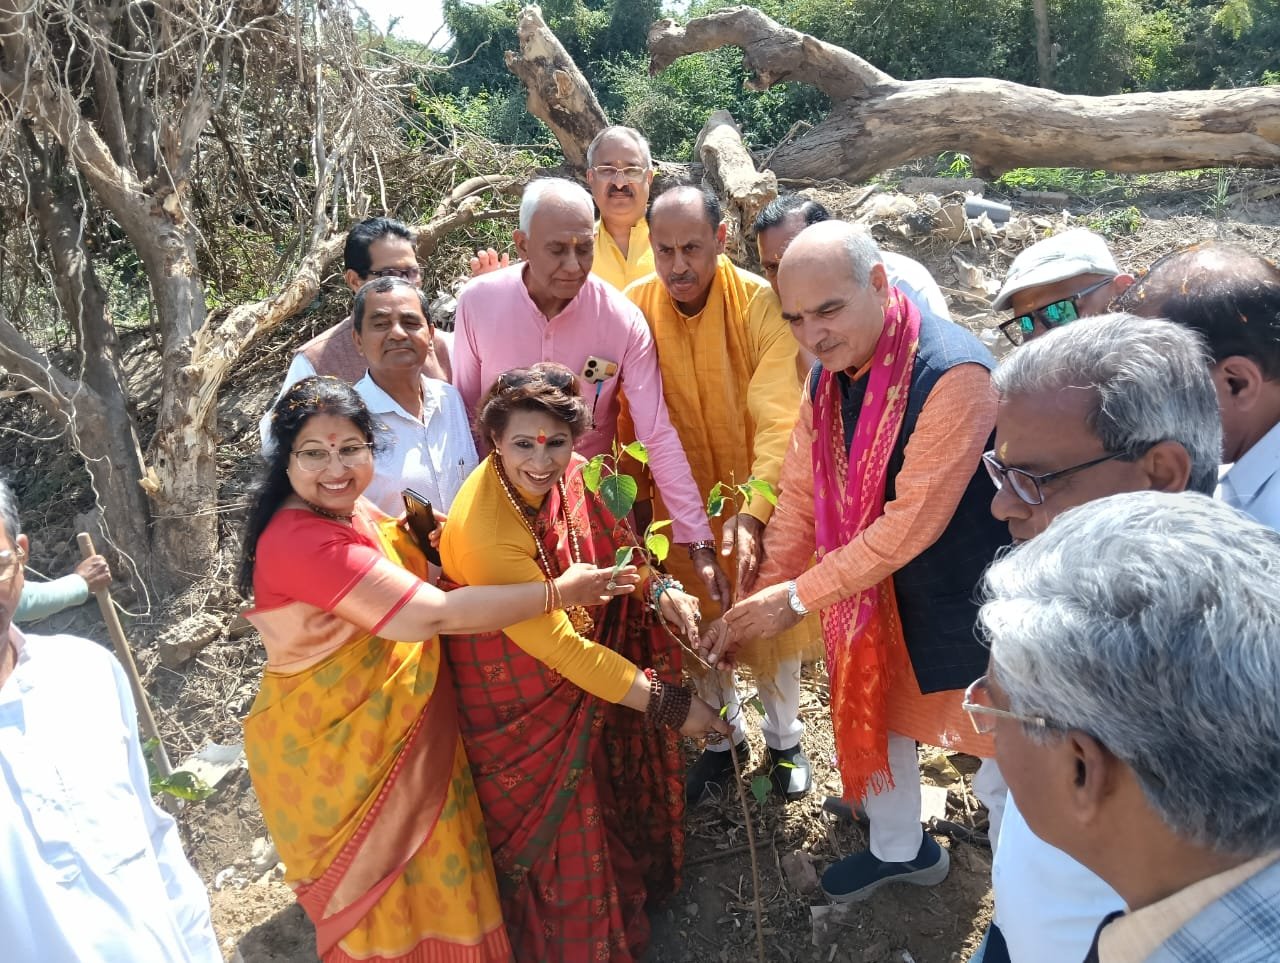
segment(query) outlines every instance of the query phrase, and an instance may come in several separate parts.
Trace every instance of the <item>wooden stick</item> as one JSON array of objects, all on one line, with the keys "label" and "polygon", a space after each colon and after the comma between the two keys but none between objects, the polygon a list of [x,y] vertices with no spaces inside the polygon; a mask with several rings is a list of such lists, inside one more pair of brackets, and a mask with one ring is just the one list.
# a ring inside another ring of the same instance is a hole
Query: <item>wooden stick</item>
[{"label": "wooden stick", "polygon": [[[141,680],[131,649],[111,599],[109,587],[104,586],[94,592],[117,656],[128,678],[137,709],[144,738],[155,742],[154,762],[161,776],[166,777],[172,774],[173,770]],[[81,532],[76,536],[83,560],[97,554],[90,534]]]}]

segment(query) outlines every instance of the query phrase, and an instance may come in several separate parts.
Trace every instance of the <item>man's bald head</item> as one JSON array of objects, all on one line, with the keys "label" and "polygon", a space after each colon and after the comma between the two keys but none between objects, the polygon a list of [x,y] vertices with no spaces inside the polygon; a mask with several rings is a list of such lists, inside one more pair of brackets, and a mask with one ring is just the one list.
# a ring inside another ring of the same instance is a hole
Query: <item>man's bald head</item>
[{"label": "man's bald head", "polygon": [[798,342],[818,359],[828,371],[856,371],[870,360],[883,328],[890,289],[879,249],[865,230],[843,221],[825,221],[803,229],[785,250],[779,267],[778,286],[783,314]]},{"label": "man's bald head", "polygon": [[648,222],[656,272],[681,311],[688,315],[699,314],[705,306],[716,276],[718,256],[723,253],[727,230],[722,220],[720,202],[715,193],[704,187],[691,184],[676,184],[651,199],[646,216]]},{"label": "man's bald head", "polygon": [[588,221],[594,221],[591,195],[579,184],[563,178],[540,178],[529,183],[524,191],[519,212],[519,230],[528,234],[531,228],[535,214],[540,210],[550,206],[554,206],[583,213]]},{"label": "man's bald head", "polygon": [[1253,358],[1270,378],[1280,379],[1280,269],[1274,262],[1240,246],[1207,241],[1161,259],[1123,295],[1118,306],[1145,317],[1164,317],[1197,330],[1205,339],[1216,362],[1235,354]]},{"label": "man's bald head", "polygon": [[878,246],[866,230],[848,222],[837,220],[826,220],[807,227],[794,238],[784,253],[779,266],[779,289],[783,285],[787,265],[813,260],[826,264],[831,272],[845,272],[860,286],[868,286],[875,265],[881,265],[883,272],[883,260]]}]

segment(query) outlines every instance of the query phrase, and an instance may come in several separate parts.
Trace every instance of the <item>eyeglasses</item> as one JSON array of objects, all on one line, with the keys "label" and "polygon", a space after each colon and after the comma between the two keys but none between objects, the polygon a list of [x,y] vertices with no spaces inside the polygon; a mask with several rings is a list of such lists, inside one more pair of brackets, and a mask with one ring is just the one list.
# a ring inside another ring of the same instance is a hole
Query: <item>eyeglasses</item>
[{"label": "eyeglasses", "polygon": [[1098,458],[1057,471],[1036,475],[1021,469],[1004,465],[997,457],[994,451],[986,451],[982,457],[983,463],[996,489],[1001,491],[1007,482],[1014,494],[1026,504],[1036,506],[1044,504],[1044,494],[1042,486],[1052,481],[1123,456],[1128,453],[1122,452],[1111,453]]},{"label": "eyeglasses", "polygon": [[342,446],[335,451],[327,448],[310,448],[293,450],[292,453],[297,460],[300,469],[307,472],[318,472],[324,470],[330,463],[334,454],[336,454],[340,465],[346,468],[355,468],[370,464],[372,460],[372,444],[366,444]]},{"label": "eyeglasses", "polygon": [[632,183],[638,183],[643,180],[648,168],[636,166],[631,166],[619,168],[609,165],[600,165],[592,168],[597,177],[609,182],[613,181],[618,174],[622,174],[625,180]]},{"label": "eyeglasses", "polygon": [[414,283],[420,280],[422,275],[420,265],[416,265],[406,268],[391,267],[368,271],[367,278],[381,278],[396,277]]},{"label": "eyeglasses", "polygon": [[0,582],[10,581],[15,575],[25,560],[26,554],[23,549],[19,548],[15,551],[6,550],[0,553]]},{"label": "eyeglasses", "polygon": [[1079,319],[1079,300],[1110,283],[1115,279],[1108,277],[1067,298],[1055,301],[1024,314],[1019,315],[999,324],[999,328],[1013,345],[1020,346],[1034,333],[1036,320],[1046,328],[1051,329]]},{"label": "eyeglasses", "polygon": [[994,731],[997,718],[1008,718],[1040,729],[1057,728],[1042,716],[1025,716],[992,706],[988,675],[984,675],[969,685],[964,694],[962,708],[967,713],[976,733],[987,734]]}]

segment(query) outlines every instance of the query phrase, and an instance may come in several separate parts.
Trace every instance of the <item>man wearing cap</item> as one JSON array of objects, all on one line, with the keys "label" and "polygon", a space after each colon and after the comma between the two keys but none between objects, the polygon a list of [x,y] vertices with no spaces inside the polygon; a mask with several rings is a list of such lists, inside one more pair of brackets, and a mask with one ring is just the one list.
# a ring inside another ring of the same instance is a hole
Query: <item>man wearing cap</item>
[{"label": "man wearing cap", "polygon": [[1121,272],[1103,237],[1084,229],[1074,229],[1047,238],[1024,249],[1011,264],[1003,286],[992,306],[992,311],[1001,312],[1011,308],[1013,316],[998,326],[1013,345],[1020,345],[1056,327],[1079,318],[1102,313],[1116,296],[1133,284],[1134,276]]}]

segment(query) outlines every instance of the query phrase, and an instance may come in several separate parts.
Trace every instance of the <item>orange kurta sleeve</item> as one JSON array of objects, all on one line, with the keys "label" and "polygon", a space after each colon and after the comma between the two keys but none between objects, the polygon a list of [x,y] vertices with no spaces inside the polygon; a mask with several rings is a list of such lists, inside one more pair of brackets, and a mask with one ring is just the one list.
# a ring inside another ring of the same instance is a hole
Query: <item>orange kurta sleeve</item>
[{"label": "orange kurta sleeve", "polygon": [[797,577],[797,596],[811,612],[828,606],[887,578],[932,545],[946,529],[970,481],[995,423],[997,399],[987,368],[971,362],[951,369],[940,377],[925,402],[904,453],[904,463],[895,480],[896,497],[885,505],[884,513],[853,541],[827,554],[817,565]]}]

